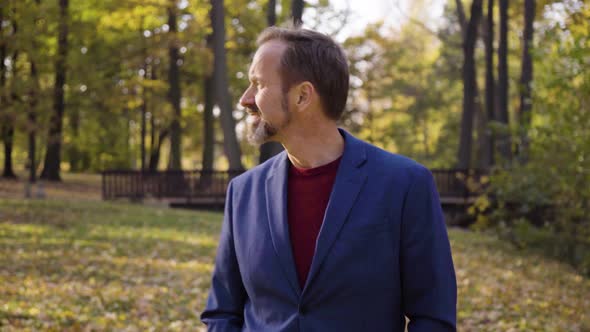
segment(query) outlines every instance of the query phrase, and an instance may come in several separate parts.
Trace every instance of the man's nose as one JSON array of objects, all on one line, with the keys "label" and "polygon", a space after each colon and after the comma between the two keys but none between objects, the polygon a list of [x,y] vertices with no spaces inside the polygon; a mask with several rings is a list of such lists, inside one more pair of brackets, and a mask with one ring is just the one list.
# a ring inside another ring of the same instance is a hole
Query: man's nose
[{"label": "man's nose", "polygon": [[250,106],[250,105],[254,104],[254,97],[252,93],[249,91],[252,90],[248,88],[243,94],[240,99],[239,101],[241,106],[246,107]]}]

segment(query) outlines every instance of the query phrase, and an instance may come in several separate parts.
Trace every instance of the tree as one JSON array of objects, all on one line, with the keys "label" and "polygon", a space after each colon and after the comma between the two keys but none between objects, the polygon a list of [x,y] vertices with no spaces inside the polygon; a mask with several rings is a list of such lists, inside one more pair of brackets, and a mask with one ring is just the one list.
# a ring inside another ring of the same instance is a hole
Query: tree
[{"label": "tree", "polygon": [[499,28],[500,34],[499,38],[498,55],[498,103],[496,120],[506,128],[497,136],[498,149],[502,156],[508,162],[511,158],[511,141],[509,131],[508,88],[509,90],[508,63],[508,12],[509,0],[499,0],[499,11],[500,15]]},{"label": "tree", "polygon": [[66,80],[66,66],[68,46],[68,23],[69,17],[68,12],[69,0],[59,0],[59,13],[58,50],[56,58],[55,68],[54,102],[53,113],[50,118],[48,141],[43,170],[41,174],[41,178],[53,181],[60,181],[61,145],[62,141],[63,119],[65,106],[64,101],[64,87]]},{"label": "tree", "polygon": [[169,96],[173,111],[173,115],[172,122],[170,126],[170,158],[169,169],[177,170],[181,169],[181,129],[180,125],[181,115],[181,107],[180,103],[181,95],[179,64],[180,59],[177,35],[176,0],[170,0],[170,4],[168,8],[168,21],[169,31],[171,38],[169,48]]},{"label": "tree", "polygon": [[482,0],[473,0],[471,7],[471,16],[464,35],[463,48],[464,59],[463,72],[464,93],[463,96],[463,109],[461,121],[461,127],[460,142],[458,156],[458,168],[467,169],[470,167],[471,158],[473,122],[474,113],[477,107],[477,88],[475,60],[474,55],[478,32],[479,21],[482,15]]},{"label": "tree", "polygon": [[224,148],[229,164],[230,170],[242,170],[241,153],[235,130],[235,121],[233,114],[232,99],[228,88],[227,65],[226,58],[225,39],[224,8],[222,0],[211,0],[212,21],[213,35],[214,64],[213,83],[217,103],[221,111],[220,117],[224,136]]},{"label": "tree", "polygon": [[[215,103],[215,95],[214,82],[211,69],[204,74],[203,87],[202,85],[204,99],[203,114],[203,139],[202,162],[202,170],[207,172],[205,174],[207,177],[214,168],[215,131],[213,110]],[[213,34],[209,33],[206,37],[206,45],[210,55],[213,53]],[[213,10],[209,10],[209,16],[210,22],[213,22]],[[209,177],[204,181],[209,183]],[[210,61],[215,61],[210,57],[209,57]],[[209,69],[212,66],[208,66]]]},{"label": "tree", "polygon": [[267,9],[267,22],[268,26],[272,26],[276,25],[277,16],[276,13],[276,0],[268,0]]},{"label": "tree", "polygon": [[[28,152],[29,174],[29,183],[36,183],[36,167],[37,163],[35,158],[36,150],[37,117],[38,93],[40,89],[38,77],[37,65],[34,57],[30,54],[30,72],[32,83],[29,92],[29,107],[27,127],[28,135]],[[40,4],[40,0],[35,0],[36,8],[36,13],[34,21],[34,29],[31,44],[32,50],[36,50],[38,46],[36,38],[36,27],[39,21]]]},{"label": "tree", "polygon": [[298,27],[300,27],[303,23],[302,18],[304,7],[305,5],[304,0],[292,0],[291,3],[291,14],[293,25],[293,26]]},{"label": "tree", "polygon": [[[0,123],[0,138],[4,144],[4,165],[2,177],[7,178],[16,178],[13,168],[12,158],[13,154],[15,123],[15,112],[10,110],[8,106],[16,102],[19,97],[14,90],[14,86],[11,85],[10,97],[4,95],[0,95],[0,119],[3,123]],[[0,85],[3,89],[2,94],[4,94],[4,87],[6,84],[7,69],[4,63],[8,50],[6,46],[6,39],[4,35],[4,26],[2,26],[2,43],[0,51],[2,63],[0,69]],[[17,66],[17,62],[19,53],[19,49],[14,49],[11,59],[12,67],[11,69],[13,77],[16,76]],[[12,33],[10,37],[15,38],[18,30],[18,26],[15,18],[7,20],[11,23],[12,29]],[[16,17],[16,7],[13,7],[12,14]],[[1,8],[1,13],[3,17],[3,8]]]},{"label": "tree", "polygon": [[485,128],[480,128],[485,131],[479,133],[483,138],[480,147],[481,151],[480,158],[480,166],[485,169],[491,166],[494,160],[494,150],[492,134],[488,124],[495,119],[495,89],[494,66],[494,0],[487,0],[487,14],[485,34],[485,58],[486,68],[485,73],[486,77],[485,82],[485,108],[486,124]]},{"label": "tree", "polygon": [[519,115],[520,135],[521,143],[519,151],[519,158],[520,162],[525,163],[527,159],[529,143],[528,131],[531,125],[532,95],[532,90],[531,86],[533,75],[532,47],[534,30],[533,25],[535,16],[536,6],[535,0],[525,0],[524,5],[524,22],[523,41],[522,60],[520,84],[520,108]]}]

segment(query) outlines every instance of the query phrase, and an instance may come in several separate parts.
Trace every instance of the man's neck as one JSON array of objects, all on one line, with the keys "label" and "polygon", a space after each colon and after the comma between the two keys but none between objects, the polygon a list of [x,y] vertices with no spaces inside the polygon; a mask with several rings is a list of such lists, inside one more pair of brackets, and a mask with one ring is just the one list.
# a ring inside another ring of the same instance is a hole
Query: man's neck
[{"label": "man's neck", "polygon": [[298,131],[289,135],[289,139],[282,143],[285,149],[291,162],[295,167],[302,168],[315,168],[329,163],[337,159],[342,155],[344,148],[344,140],[335,124],[318,126]]}]

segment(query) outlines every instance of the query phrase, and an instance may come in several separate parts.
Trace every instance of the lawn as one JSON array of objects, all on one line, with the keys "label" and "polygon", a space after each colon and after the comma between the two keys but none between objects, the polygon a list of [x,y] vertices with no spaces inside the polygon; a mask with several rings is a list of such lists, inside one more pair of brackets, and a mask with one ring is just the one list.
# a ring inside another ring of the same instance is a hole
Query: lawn
[{"label": "lawn", "polygon": [[[220,224],[221,214],[177,210],[126,204],[84,200],[25,200],[0,197],[0,331],[25,330],[71,331],[195,331],[200,325],[198,315],[204,306]],[[460,331],[590,331],[590,282],[565,265],[530,253],[517,251],[488,235],[452,229],[450,233],[459,286],[458,318]]]}]

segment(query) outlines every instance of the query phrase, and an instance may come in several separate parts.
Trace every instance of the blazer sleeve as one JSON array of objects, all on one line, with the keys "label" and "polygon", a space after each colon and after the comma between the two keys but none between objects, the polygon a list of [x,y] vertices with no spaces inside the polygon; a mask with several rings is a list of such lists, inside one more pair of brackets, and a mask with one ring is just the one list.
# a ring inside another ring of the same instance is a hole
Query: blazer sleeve
[{"label": "blazer sleeve", "polygon": [[402,285],[402,297],[404,314],[409,318],[408,332],[423,332],[456,331],[456,309],[457,289],[455,272],[452,259],[451,250],[438,193],[431,172],[426,168],[420,165],[414,169],[413,179],[405,198],[402,216],[400,257]]},{"label": "blazer sleeve", "polygon": [[241,331],[243,324],[243,310],[247,295],[243,285],[236,256],[234,244],[232,224],[232,183],[230,182],[227,191],[223,223],[216,257],[214,271],[212,277],[211,286],[205,310],[203,312],[200,317],[202,322],[207,325],[208,331],[213,332],[218,332]]}]

